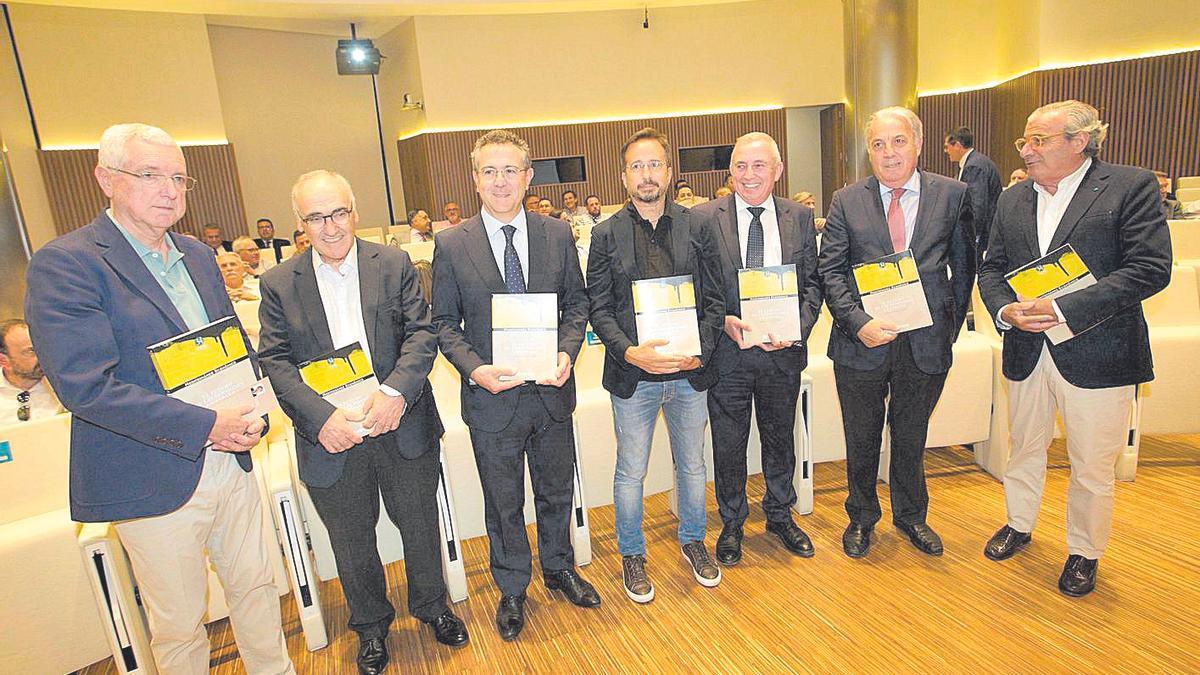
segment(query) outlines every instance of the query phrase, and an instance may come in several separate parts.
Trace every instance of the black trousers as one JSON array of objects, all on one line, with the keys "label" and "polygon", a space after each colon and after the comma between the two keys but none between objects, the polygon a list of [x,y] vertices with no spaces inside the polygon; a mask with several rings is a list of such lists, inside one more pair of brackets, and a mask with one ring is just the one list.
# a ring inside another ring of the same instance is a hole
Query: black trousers
[{"label": "black trousers", "polygon": [[379,517],[380,495],[390,518],[400,531],[403,541],[409,613],[422,621],[431,621],[447,610],[442,566],[436,495],[440,474],[439,454],[435,448],[412,460],[402,458],[392,439],[387,435],[369,439],[348,450],[342,476],[329,488],[308,487],[309,494],[329,534],[341,585],[350,610],[349,627],[363,638],[384,637],[396,613],[388,597],[384,568],[378,553],[375,527]]},{"label": "black trousers", "polygon": [[790,520],[790,510],[797,498],[794,486],[796,409],[800,387],[800,374],[789,375],[772,362],[772,355],[756,348],[739,352],[737,367],[723,374],[708,391],[708,406],[713,438],[715,489],[720,515],[724,524],[742,524],[750,514],[746,492],[747,468],[747,449],[750,427],[752,402],[760,436],[762,466],[766,487],[762,508],[769,522]]},{"label": "black trousers", "polygon": [[929,374],[921,371],[913,361],[908,337],[902,333],[891,345],[887,360],[877,369],[863,371],[835,364],[834,373],[842,413],[847,452],[848,496],[844,506],[852,522],[872,527],[882,516],[876,489],[885,412],[885,398],[890,395],[886,419],[891,431],[890,490],[893,522],[897,524],[916,524],[925,522],[928,508],[928,494],[925,481],[923,458],[930,416],[941,394],[947,373]]},{"label": "black trousers", "polygon": [[493,578],[504,595],[519,595],[525,592],[532,576],[532,556],[524,521],[524,464],[527,456],[535,503],[539,557],[543,572],[561,571],[574,568],[573,548],[570,539],[570,519],[573,503],[575,452],[571,420],[559,422],[550,417],[544,405],[532,387],[522,387],[517,409],[509,426],[500,432],[482,432],[472,428],[470,434],[484,496],[485,522],[490,544],[490,565]]}]

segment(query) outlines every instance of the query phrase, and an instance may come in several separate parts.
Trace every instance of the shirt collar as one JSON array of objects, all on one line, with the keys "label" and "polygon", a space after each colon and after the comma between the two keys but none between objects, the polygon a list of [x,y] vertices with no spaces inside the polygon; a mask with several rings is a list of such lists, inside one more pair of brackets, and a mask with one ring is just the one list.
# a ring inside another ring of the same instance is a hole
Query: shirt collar
[{"label": "shirt collar", "polygon": [[1033,184],[1035,191],[1040,194],[1050,198],[1067,193],[1073,193],[1080,183],[1092,163],[1092,157],[1087,157],[1083,163],[1073,172],[1059,181],[1054,195],[1052,195],[1044,188],[1035,182]]},{"label": "shirt collar", "polygon": [[[775,213],[775,201],[773,195],[767,198],[763,203],[758,205],[758,206],[763,208],[765,212]],[[740,195],[735,192],[734,194],[736,207],[737,211],[742,211],[751,207]]]},{"label": "shirt collar", "polygon": [[960,168],[964,166],[967,159],[973,151],[973,148],[968,148],[960,159],[958,163]]},{"label": "shirt collar", "polygon": [[479,211],[489,239],[498,232],[506,225],[512,225],[519,232],[525,232],[527,229],[527,218],[525,208],[520,209],[517,214],[509,224],[501,221],[490,213],[485,207]]},{"label": "shirt collar", "polygon": [[[149,257],[157,254],[132,235],[127,229],[118,222],[112,209],[106,209],[106,214],[117,227],[119,231],[128,242],[139,257],[144,260]],[[178,249],[169,234],[163,236],[167,249],[164,265],[169,268],[182,259],[183,255]]]},{"label": "shirt collar", "polygon": [[320,273],[321,268],[326,268],[340,276],[344,277],[357,269],[357,253],[358,243],[356,238],[346,257],[336,268],[332,265],[323,261],[320,255],[314,247],[312,250],[312,258],[315,273]]},{"label": "shirt collar", "polygon": [[[914,172],[902,187],[906,190],[919,197],[920,191],[920,170],[914,170]],[[881,198],[886,201],[892,189],[880,182],[879,186]]]}]

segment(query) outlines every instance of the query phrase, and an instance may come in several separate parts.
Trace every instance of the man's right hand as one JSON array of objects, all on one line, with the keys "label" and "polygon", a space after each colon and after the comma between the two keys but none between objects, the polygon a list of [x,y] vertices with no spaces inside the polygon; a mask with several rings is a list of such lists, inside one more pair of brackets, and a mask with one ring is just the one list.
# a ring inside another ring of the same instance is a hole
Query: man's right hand
[{"label": "man's right hand", "polygon": [[660,353],[654,348],[667,345],[668,341],[664,339],[654,339],[639,345],[634,345],[627,348],[624,355],[627,362],[651,374],[671,374],[679,372],[691,363],[692,357]]},{"label": "man's right hand", "polygon": [[751,348],[756,345],[752,342],[748,342],[743,338],[746,334],[751,332],[751,325],[740,318],[732,315],[726,315],[724,319],[724,332],[739,348],[743,350]]},{"label": "man's right hand", "polygon": [[257,444],[264,425],[260,419],[247,420],[242,417],[249,414],[254,410],[253,405],[246,405],[239,408],[217,409],[216,418],[208,436],[208,440],[215,449],[227,452],[246,452],[250,450]]},{"label": "man's right hand", "polygon": [[1049,313],[1035,310],[1037,300],[1027,300],[1010,303],[1002,308],[1000,314],[1002,320],[1020,330],[1033,333],[1043,332],[1059,323],[1051,308]]},{"label": "man's right hand", "polygon": [[873,318],[866,323],[860,329],[857,334],[858,339],[867,347],[872,348],[889,343],[897,338],[898,332],[898,326],[893,323]]},{"label": "man's right hand", "polygon": [[469,377],[471,381],[493,394],[497,394],[522,385],[524,381],[513,379],[515,380],[500,381],[500,376],[511,376],[517,374],[514,369],[501,367],[490,364],[485,364],[472,371]]},{"label": "man's right hand", "polygon": [[341,408],[337,408],[324,424],[318,434],[318,440],[327,452],[334,453],[340,453],[363,441],[363,437],[351,427],[350,420],[362,422],[363,416],[361,412],[357,413],[357,418],[354,418],[355,413],[351,413]]}]

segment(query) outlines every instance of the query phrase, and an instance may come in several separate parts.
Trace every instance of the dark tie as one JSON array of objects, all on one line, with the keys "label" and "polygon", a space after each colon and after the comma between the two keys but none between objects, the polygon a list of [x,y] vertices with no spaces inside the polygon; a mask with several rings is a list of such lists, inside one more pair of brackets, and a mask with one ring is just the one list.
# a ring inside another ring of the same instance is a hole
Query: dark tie
[{"label": "dark tie", "polygon": [[757,268],[763,266],[764,250],[764,232],[760,217],[765,207],[747,207],[752,217],[749,227],[746,252],[746,268]]},{"label": "dark tie", "polygon": [[514,243],[515,227],[511,225],[503,225],[502,230],[506,238],[505,251],[504,249],[505,285],[508,293],[526,293],[526,286],[520,261]]}]

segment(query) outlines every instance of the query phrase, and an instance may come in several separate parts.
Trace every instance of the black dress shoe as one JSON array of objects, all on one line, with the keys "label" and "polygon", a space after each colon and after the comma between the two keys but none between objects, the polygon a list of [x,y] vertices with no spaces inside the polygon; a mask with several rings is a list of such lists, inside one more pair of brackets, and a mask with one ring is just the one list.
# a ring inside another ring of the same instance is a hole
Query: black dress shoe
[{"label": "black dress shoe", "polygon": [[389,656],[386,644],[386,638],[360,638],[360,645],[356,660],[358,671],[361,675],[378,675],[384,672],[389,661]]},{"label": "black dress shoe", "polygon": [[984,550],[984,555],[991,560],[1001,561],[1011,557],[1031,541],[1031,534],[1019,532],[1006,524],[992,536],[987,543]]},{"label": "black dress shoe", "polygon": [[938,556],[943,555],[943,545],[939,536],[925,523],[915,524],[896,524],[896,528],[907,536],[916,548],[927,555]]},{"label": "black dress shoe", "polygon": [[601,605],[601,600],[595,588],[588,582],[578,575],[574,569],[558,571],[544,572],[543,578],[546,588],[550,590],[558,590],[563,592],[571,603],[577,606],[589,608]]},{"label": "black dress shoe", "polygon": [[870,547],[870,539],[873,527],[851,522],[843,534],[842,541],[845,554],[852,558],[861,558],[866,555]]},{"label": "black dress shoe", "polygon": [[808,535],[790,519],[786,520],[767,522],[766,531],[776,536],[787,550],[798,556],[807,558],[814,556],[814,548]]},{"label": "black dress shoe", "polygon": [[730,523],[725,525],[716,541],[715,554],[717,561],[724,566],[733,566],[740,562],[742,555],[743,524],[739,523]]},{"label": "black dress shoe", "polygon": [[447,609],[433,621],[426,622],[434,631],[436,640],[442,644],[454,647],[465,645],[469,639],[469,635],[465,625],[451,610]]},{"label": "black dress shoe", "polygon": [[1098,564],[1098,560],[1092,560],[1072,553],[1068,557],[1058,583],[1058,587],[1063,594],[1072,597],[1082,597],[1090,593],[1094,588]]},{"label": "black dress shoe", "polygon": [[525,623],[524,604],[527,596],[523,593],[519,595],[502,595],[497,608],[495,620],[500,637],[506,641],[514,640],[521,632]]}]

